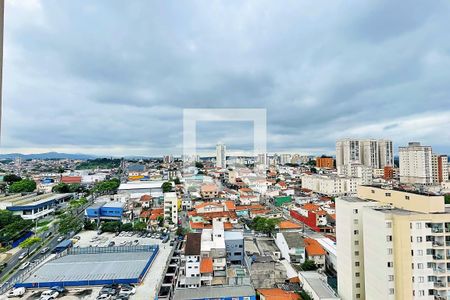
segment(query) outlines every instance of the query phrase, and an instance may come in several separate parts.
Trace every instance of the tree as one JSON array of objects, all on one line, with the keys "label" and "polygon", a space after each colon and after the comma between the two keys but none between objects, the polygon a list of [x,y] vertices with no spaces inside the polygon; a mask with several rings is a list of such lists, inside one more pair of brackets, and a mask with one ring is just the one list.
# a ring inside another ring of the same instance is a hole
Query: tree
[{"label": "tree", "polygon": [[11,184],[15,182],[17,182],[23,179],[19,176],[14,174],[8,174],[3,177],[3,181],[9,184]]},{"label": "tree", "polygon": [[450,194],[446,194],[444,195],[445,203],[446,204],[450,204]]},{"label": "tree", "polygon": [[122,224],[121,229],[123,231],[133,231],[133,224],[131,223],[124,223],[126,224]]},{"label": "tree", "polygon": [[84,223],[84,229],[87,230],[95,230],[96,228],[96,223],[89,220],[85,220]]},{"label": "tree", "polygon": [[[122,225],[122,223],[118,221],[108,221],[110,222],[106,222],[101,225],[101,230],[104,232],[117,232],[121,231]],[[132,224],[130,223],[126,223],[131,225],[131,229],[132,228]]]},{"label": "tree", "polygon": [[59,183],[52,188],[52,192],[59,193],[69,193],[70,189],[69,190],[69,185],[64,183]]},{"label": "tree", "polygon": [[161,228],[163,226],[164,222],[164,217],[161,215],[157,217],[158,224]]},{"label": "tree", "polygon": [[177,177],[173,180],[176,185],[179,185],[181,183],[179,178]]},{"label": "tree", "polygon": [[133,227],[134,231],[145,231],[147,228],[147,224],[144,222],[136,222]]},{"label": "tree", "polygon": [[277,219],[260,217],[258,216],[253,219],[251,224],[251,228],[259,232],[266,233],[264,234],[269,234],[275,231],[276,226],[279,222],[279,220]]},{"label": "tree", "polygon": [[36,182],[32,180],[28,179],[22,179],[22,180],[12,183],[9,188],[9,192],[13,193],[32,192],[36,189]]},{"label": "tree", "polygon": [[60,216],[60,220],[58,221],[59,225],[58,229],[59,233],[65,235],[71,232],[76,232],[82,229],[83,225],[83,221],[79,218],[69,213],[66,213]]},{"label": "tree", "polygon": [[306,261],[300,265],[302,266],[300,266],[303,271],[312,271],[317,269],[317,267],[315,263],[313,262],[315,261],[310,260],[306,259],[308,260],[304,260]]},{"label": "tree", "polygon": [[120,185],[120,180],[116,178],[112,178],[114,179],[103,181],[98,183],[93,187],[92,191],[101,194],[111,194],[115,193]]},{"label": "tree", "polygon": [[29,249],[34,245],[40,242],[41,242],[42,239],[38,237],[34,236],[27,239],[20,243],[20,247],[23,249],[27,249],[27,253],[29,253]]},{"label": "tree", "polygon": [[164,193],[169,192],[172,190],[172,184],[169,182],[164,182],[161,187],[162,188]]}]

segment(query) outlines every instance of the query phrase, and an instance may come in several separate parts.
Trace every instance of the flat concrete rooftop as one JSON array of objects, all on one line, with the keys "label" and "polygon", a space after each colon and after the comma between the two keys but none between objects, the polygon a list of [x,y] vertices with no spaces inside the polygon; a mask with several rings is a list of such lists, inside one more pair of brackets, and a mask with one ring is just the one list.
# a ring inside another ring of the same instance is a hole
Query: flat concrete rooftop
[{"label": "flat concrete rooftop", "polygon": [[[59,285],[86,285],[85,281],[100,281],[129,280],[138,279],[148,267],[150,261],[155,258],[153,255],[156,250],[148,247],[146,251],[127,251],[121,252],[99,253],[83,253],[83,248],[73,250],[82,252],[79,254],[69,254],[53,260],[45,264],[32,273],[29,277],[22,282],[22,284],[38,284],[45,287],[45,283],[62,283]],[[107,247],[104,251],[111,251],[113,247]],[[91,251],[97,251],[102,249],[95,248]],[[84,248],[88,251],[92,249]],[[80,284],[75,283],[80,282]]]}]

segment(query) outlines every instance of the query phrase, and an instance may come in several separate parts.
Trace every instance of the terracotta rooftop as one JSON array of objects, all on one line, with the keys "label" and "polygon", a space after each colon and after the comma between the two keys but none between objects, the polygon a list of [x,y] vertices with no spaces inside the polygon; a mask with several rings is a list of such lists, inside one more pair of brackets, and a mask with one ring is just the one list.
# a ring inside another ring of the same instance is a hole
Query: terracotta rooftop
[{"label": "terracotta rooftop", "polygon": [[279,288],[266,288],[264,289],[257,289],[257,292],[262,295],[263,295],[266,300],[299,300],[302,298],[294,292],[292,291],[286,291]]},{"label": "terracotta rooftop", "polygon": [[148,202],[152,200],[152,197],[149,195],[143,195],[142,197],[141,195],[140,201],[143,202]]},{"label": "terracotta rooftop", "polygon": [[327,253],[326,252],[322,247],[319,242],[314,239],[310,238],[305,238],[304,241],[305,245],[305,249],[308,256],[317,256],[324,255]]},{"label": "terracotta rooftop", "polygon": [[234,201],[229,200],[224,202],[227,209],[227,210],[232,211],[236,210],[236,206]]},{"label": "terracotta rooftop", "polygon": [[70,184],[71,183],[81,183],[82,177],[80,176],[64,176],[61,178],[61,182]]},{"label": "terracotta rooftop", "polygon": [[302,227],[302,226],[292,221],[288,220],[283,220],[278,224],[278,228],[281,229],[301,229]]},{"label": "terracotta rooftop", "polygon": [[201,259],[200,266],[200,273],[212,273],[213,271],[213,261],[211,257],[205,257]]}]

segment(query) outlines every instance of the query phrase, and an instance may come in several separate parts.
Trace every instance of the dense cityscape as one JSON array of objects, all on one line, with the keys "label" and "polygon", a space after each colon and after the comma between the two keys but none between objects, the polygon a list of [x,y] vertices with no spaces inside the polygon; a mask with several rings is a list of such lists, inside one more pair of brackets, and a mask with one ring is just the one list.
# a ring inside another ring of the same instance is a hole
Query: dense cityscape
[{"label": "dense cityscape", "polygon": [[1,294],[46,299],[61,297],[75,297],[87,299],[256,299],[377,299],[402,294],[403,299],[418,295],[445,300],[449,289],[447,277],[450,238],[445,237],[450,229],[450,188],[448,155],[433,152],[432,147],[413,142],[398,148],[398,156],[394,155],[393,141],[383,139],[343,139],[336,142],[336,154],[332,156],[265,153],[254,156],[228,156],[226,144],[217,144],[215,156],[187,158],[169,155],[159,158],[137,159],[101,158],[86,160],[60,159],[5,159],[0,162],[2,193],[0,200],[2,279]]},{"label": "dense cityscape", "polygon": [[0,300],[12,299],[35,300],[450,300],[450,38],[450,1],[264,0],[165,1],[143,0],[0,0]]}]

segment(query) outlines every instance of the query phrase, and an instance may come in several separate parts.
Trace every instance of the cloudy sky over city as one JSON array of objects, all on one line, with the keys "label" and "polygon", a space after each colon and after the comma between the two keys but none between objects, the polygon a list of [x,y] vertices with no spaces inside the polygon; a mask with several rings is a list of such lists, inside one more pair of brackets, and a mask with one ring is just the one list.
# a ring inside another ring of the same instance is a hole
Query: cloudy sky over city
[{"label": "cloudy sky over city", "polygon": [[[450,153],[450,1],[263,1],[118,1],[6,0],[5,16],[3,116],[1,153],[34,153],[52,151],[109,155],[142,155],[181,154],[183,145],[183,108],[265,108],[267,112],[268,148],[269,152],[326,153],[333,154],[335,139],[345,137],[392,138],[396,147],[413,140],[433,146],[435,152]],[[253,131],[251,122],[221,122],[198,123],[198,148],[205,153],[218,142],[223,142],[236,152],[251,150]]]}]

